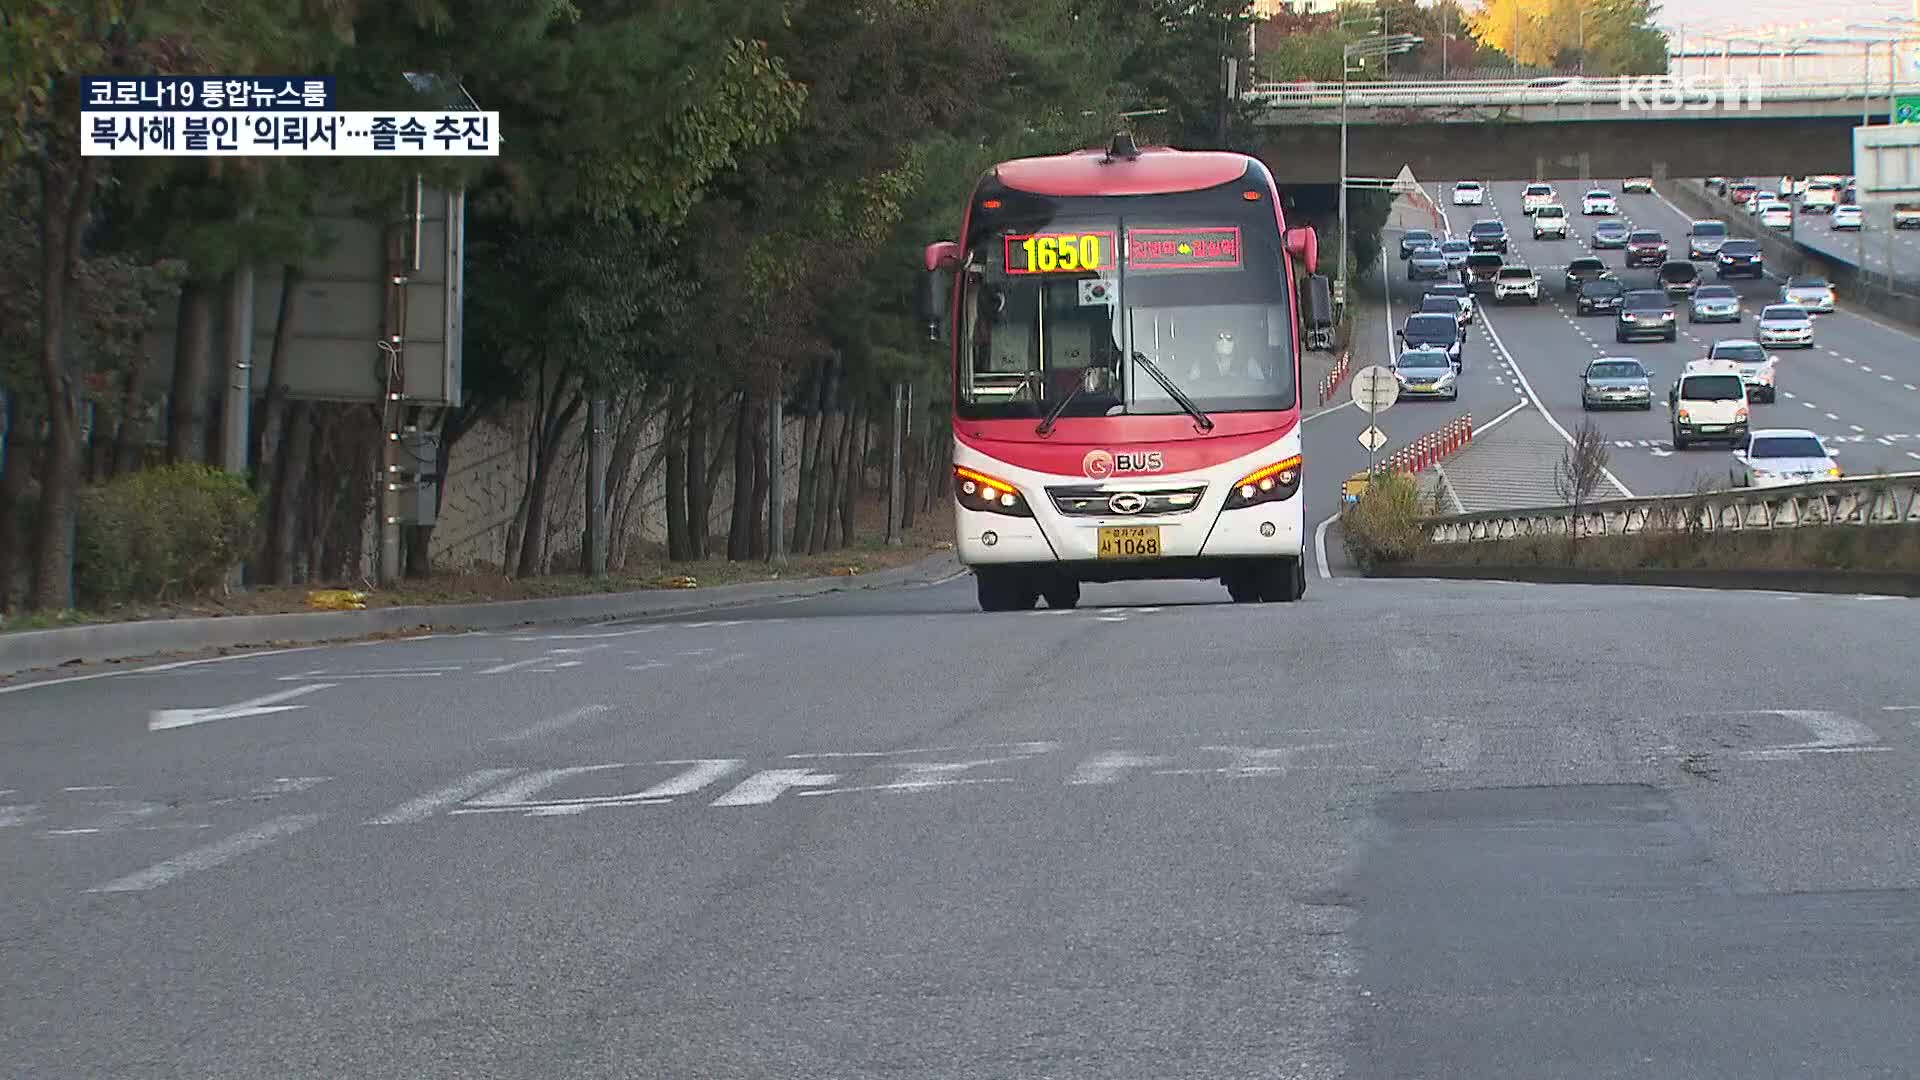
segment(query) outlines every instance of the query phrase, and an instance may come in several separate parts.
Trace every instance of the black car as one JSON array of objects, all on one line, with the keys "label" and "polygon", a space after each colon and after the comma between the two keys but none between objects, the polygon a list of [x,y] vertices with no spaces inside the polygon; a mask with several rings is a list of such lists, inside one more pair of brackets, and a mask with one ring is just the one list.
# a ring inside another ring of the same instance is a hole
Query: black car
[{"label": "black car", "polygon": [[1584,316],[1617,311],[1627,290],[1621,282],[1611,277],[1588,280],[1582,285],[1576,300],[1576,313]]},{"label": "black car", "polygon": [[1585,282],[1610,277],[1611,273],[1600,258],[1588,256],[1575,258],[1569,263],[1564,276],[1565,292],[1570,293],[1577,293]]},{"label": "black car", "polygon": [[1676,342],[1678,333],[1676,313],[1671,301],[1663,290],[1633,290],[1623,295],[1616,319],[1616,341],[1625,342],[1648,336]]},{"label": "black car", "polygon": [[1497,220],[1483,220],[1475,222],[1470,228],[1468,238],[1473,251],[1478,252],[1497,252],[1504,255],[1509,251],[1509,239],[1504,224]]},{"label": "black car", "polygon": [[1661,233],[1656,230],[1635,230],[1628,237],[1625,255],[1625,265],[1630,268],[1638,266],[1659,266],[1667,260],[1669,250],[1668,245]]},{"label": "black car", "polygon": [[1399,257],[1402,261],[1409,259],[1414,250],[1431,245],[1437,247],[1440,241],[1431,231],[1420,229],[1412,229],[1404,232],[1401,237]]},{"label": "black car", "polygon": [[1409,316],[1398,335],[1404,347],[1431,346],[1446,349],[1456,368],[1462,367],[1462,345],[1463,335],[1455,315],[1432,313],[1417,313]]},{"label": "black car", "polygon": [[1697,287],[1699,282],[1699,272],[1689,260],[1669,260],[1662,264],[1658,272],[1658,281],[1670,297],[1691,297]]},{"label": "black car", "polygon": [[1723,244],[1716,256],[1716,276],[1723,280],[1731,277],[1744,276],[1760,279],[1764,276],[1764,256],[1759,242],[1751,239],[1730,239]]}]

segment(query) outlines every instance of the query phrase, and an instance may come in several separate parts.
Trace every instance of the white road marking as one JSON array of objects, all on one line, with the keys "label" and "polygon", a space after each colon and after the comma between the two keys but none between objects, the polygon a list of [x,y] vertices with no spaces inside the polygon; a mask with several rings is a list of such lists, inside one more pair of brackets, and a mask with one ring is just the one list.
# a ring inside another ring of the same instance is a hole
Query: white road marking
[{"label": "white road marking", "polygon": [[301,709],[305,705],[287,705],[278,703],[332,687],[336,684],[323,682],[304,685],[230,705],[217,707],[156,710],[150,713],[148,727],[149,732],[168,730],[219,720],[230,719]]},{"label": "white road marking", "polygon": [[1823,414],[1827,420],[1839,421],[1839,418],[1836,413],[1828,412]]},{"label": "white road marking", "polygon": [[298,793],[316,787],[332,778],[323,776],[283,777],[261,784],[250,790],[249,795],[256,796],[267,796]]},{"label": "white road marking", "polygon": [[509,672],[547,661],[550,657],[543,656],[506,663],[482,670],[478,674],[487,675],[500,674]]},{"label": "white road marking", "polygon": [[1810,409],[1818,408],[1815,404],[1811,402],[1802,401],[1801,403],[1803,407]]},{"label": "white road marking", "polygon": [[1796,398],[1797,395],[1789,391],[1780,391],[1781,396],[1791,400]]},{"label": "white road marking", "polygon": [[1302,424],[1321,417],[1355,405],[1354,401],[1351,396],[1339,404],[1327,407],[1303,417]]},{"label": "white road marking", "polygon": [[[1868,373],[1872,373],[1874,369],[1870,366],[1865,364],[1859,364],[1858,366],[1860,371]],[[1851,362],[1850,358],[1848,362]]]},{"label": "white road marking", "polygon": [[1864,428],[1858,425],[1850,425],[1849,426],[1852,431],[1857,433],[1865,431]]},{"label": "white road marking", "polygon": [[281,816],[212,844],[192,850],[134,873],[86,890],[91,893],[111,893],[145,891],[171,882],[192,873],[214,868],[312,826],[320,820],[319,814]]},{"label": "white road marking", "polygon": [[1138,755],[1123,751],[1109,751],[1095,756],[1079,764],[1067,782],[1073,785],[1098,784],[1110,784],[1122,773],[1131,769],[1151,768],[1165,764],[1169,760],[1163,757]]},{"label": "white road marking", "polygon": [[491,768],[476,771],[451,784],[401,804],[385,813],[367,821],[367,825],[388,825],[417,823],[470,797],[520,771],[512,768]]},{"label": "white road marking", "polygon": [[1336,513],[1322,520],[1315,528],[1315,550],[1318,574],[1321,579],[1330,581],[1333,577],[1327,556],[1326,541],[1327,529],[1340,516]]},{"label": "white road marking", "polygon": [[712,673],[732,663],[748,658],[750,654],[743,652],[734,652],[718,657],[713,660],[696,666],[693,671],[700,674]]},{"label": "white road marking", "polygon": [[817,773],[807,769],[777,769],[762,771],[751,776],[711,804],[715,806],[740,806],[770,803],[786,791],[795,788],[813,788],[829,786],[839,779],[837,774]]},{"label": "white road marking", "polygon": [[33,804],[23,805],[0,805],[0,828],[22,826],[41,816],[38,806]]},{"label": "white road marking", "polygon": [[620,638],[656,632],[666,628],[662,623],[625,630],[600,633],[585,633],[530,635],[515,636],[511,640],[518,642],[528,642],[562,640],[586,640],[610,638]]},{"label": "white road marking", "polygon": [[1748,751],[1741,756],[1762,760],[1776,760],[1817,753],[1867,752],[1886,751],[1889,747],[1875,745],[1879,739],[1872,729],[1859,721],[1835,712],[1823,710],[1778,709],[1760,711],[1761,714],[1777,715],[1798,722],[1807,729],[1812,737],[1809,741]]},{"label": "white road marking", "polygon": [[498,737],[498,741],[511,742],[531,740],[556,733],[587,719],[612,710],[613,706],[609,704],[589,704],[551,716],[519,730]]},{"label": "white road marking", "polygon": [[[1540,400],[1514,356],[1498,335],[1489,318],[1485,326],[1486,331],[1510,365],[1526,396],[1547,422],[1572,446],[1575,442],[1574,438],[1553,416]],[[1602,473],[1625,498],[1635,498],[1634,494],[1610,470],[1602,468]]]},{"label": "white road marking", "polygon": [[1893,377],[1885,373],[1880,373],[1879,378],[1884,381],[1893,382]]},{"label": "white road marking", "polygon": [[331,672],[313,671],[298,675],[290,675],[277,677],[276,681],[296,682],[317,679],[340,680],[355,680],[393,678],[436,677],[443,676],[460,668],[447,669],[372,671],[335,673]]}]

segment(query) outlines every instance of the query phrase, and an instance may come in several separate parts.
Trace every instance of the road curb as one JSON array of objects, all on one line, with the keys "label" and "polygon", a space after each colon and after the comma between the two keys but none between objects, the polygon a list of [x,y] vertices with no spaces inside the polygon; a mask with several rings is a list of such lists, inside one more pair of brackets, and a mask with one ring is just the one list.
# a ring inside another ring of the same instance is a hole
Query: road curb
[{"label": "road curb", "polygon": [[438,632],[674,614],[854,590],[934,583],[961,572],[953,551],[936,553],[909,566],[848,577],[824,577],[749,583],[691,590],[648,590],[528,600],[375,608],[353,611],[145,620],[0,634],[0,677],[75,662],[122,660],[153,655],[272,643],[310,644],[425,628]]},{"label": "road curb", "polygon": [[1591,584],[1654,586],[1708,589],[1920,597],[1920,572],[1881,571],[1803,570],[1720,570],[1681,568],[1648,568],[1610,569],[1524,565],[1476,565],[1405,563],[1379,565],[1367,570],[1367,577],[1401,579],[1484,580],[1546,584]]}]

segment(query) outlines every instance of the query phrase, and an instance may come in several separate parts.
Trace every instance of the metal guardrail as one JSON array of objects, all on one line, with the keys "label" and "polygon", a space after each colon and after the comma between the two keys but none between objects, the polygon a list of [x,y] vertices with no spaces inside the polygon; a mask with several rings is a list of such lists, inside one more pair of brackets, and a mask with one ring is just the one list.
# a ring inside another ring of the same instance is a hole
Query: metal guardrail
[{"label": "metal guardrail", "polygon": [[[1344,85],[1348,107],[1389,106],[1411,107],[1432,106],[1604,104],[1644,98],[1657,83],[1641,77],[1609,78],[1538,79],[1404,82],[1351,82]],[[1769,80],[1749,81],[1734,79],[1728,85],[1756,90],[1758,102],[1835,101],[1868,99],[1884,101],[1891,94],[1920,93],[1920,81],[1906,80],[1870,82],[1833,80]],[[1343,84],[1336,82],[1255,83],[1243,96],[1248,103],[1277,108],[1336,108],[1341,104]],[[1720,87],[1718,82],[1709,78],[1671,85]]]},{"label": "metal guardrail", "polygon": [[1920,524],[1920,472],[1904,472],[1767,488],[1738,488],[1721,491],[1603,501],[1584,505],[1577,515],[1567,506],[1471,513],[1430,519],[1430,539],[1437,543],[1468,543],[1548,536],[1587,536],[1632,535],[1651,532],[1719,532],[1764,531],[1826,525],[1883,525]]}]

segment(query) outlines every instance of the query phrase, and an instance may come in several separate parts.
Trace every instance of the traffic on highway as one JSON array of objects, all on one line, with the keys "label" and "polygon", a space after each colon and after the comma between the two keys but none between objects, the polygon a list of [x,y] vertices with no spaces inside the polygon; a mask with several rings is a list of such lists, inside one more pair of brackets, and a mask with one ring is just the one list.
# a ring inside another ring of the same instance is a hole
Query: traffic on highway
[{"label": "traffic on highway", "polygon": [[[1680,493],[1708,482],[1724,486],[1736,470],[1731,452],[1761,427],[1812,431],[1847,475],[1920,469],[1920,333],[1856,311],[1822,278],[1782,279],[1767,268],[1754,242],[1729,237],[1723,222],[1687,215],[1649,182],[1428,182],[1436,218],[1428,239],[1491,237],[1487,281],[1457,389],[1459,407],[1492,418],[1519,401],[1533,403],[1562,427],[1576,426],[1587,412],[1608,439],[1621,494]],[[1709,361],[1722,362],[1745,387],[1744,401],[1724,409],[1675,397],[1683,379]],[[1397,263],[1389,277],[1389,301],[1398,322],[1430,301],[1430,287]],[[1595,379],[1592,365],[1599,359],[1634,364],[1649,391],[1644,401],[1614,378]],[[1566,237],[1534,229],[1530,207],[1578,207]]]}]

